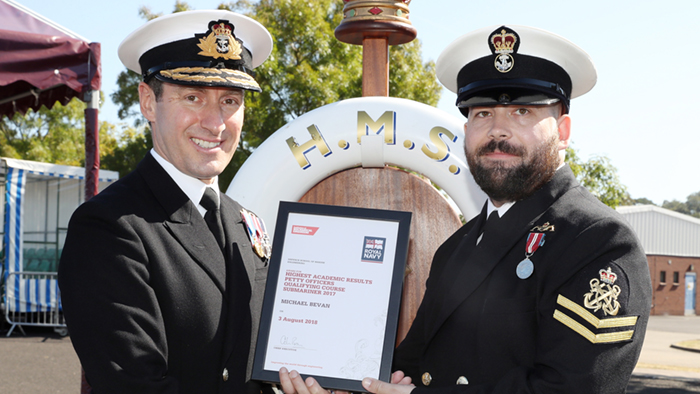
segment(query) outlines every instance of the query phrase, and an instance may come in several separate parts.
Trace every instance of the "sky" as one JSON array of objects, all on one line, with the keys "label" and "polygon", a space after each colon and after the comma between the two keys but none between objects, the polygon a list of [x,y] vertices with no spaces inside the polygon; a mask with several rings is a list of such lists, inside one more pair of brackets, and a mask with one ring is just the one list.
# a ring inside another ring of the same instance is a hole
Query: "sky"
[{"label": "sky", "polygon": [[[605,155],[617,169],[620,180],[633,198],[647,198],[659,205],[666,200],[686,201],[688,195],[700,191],[700,74],[700,54],[697,17],[700,13],[700,1],[694,0],[591,0],[581,1],[527,0],[413,0],[410,5],[410,19],[418,33],[424,61],[435,61],[448,44],[469,31],[488,26],[510,24],[538,27],[563,36],[588,52],[597,67],[598,82],[590,92],[572,101],[572,145],[582,160]],[[91,42],[100,42],[102,50],[102,89],[106,97],[99,118],[118,125],[117,108],[108,97],[115,91],[117,75],[125,69],[117,57],[117,47],[127,35],[145,22],[138,13],[141,6],[147,6],[154,13],[172,13],[176,0],[130,0],[108,1],[82,0],[14,0],[22,5],[76,33]],[[454,106],[456,95],[444,88],[438,108],[457,117],[462,116]],[[188,0],[188,4],[195,9],[216,8],[220,0]]]}]

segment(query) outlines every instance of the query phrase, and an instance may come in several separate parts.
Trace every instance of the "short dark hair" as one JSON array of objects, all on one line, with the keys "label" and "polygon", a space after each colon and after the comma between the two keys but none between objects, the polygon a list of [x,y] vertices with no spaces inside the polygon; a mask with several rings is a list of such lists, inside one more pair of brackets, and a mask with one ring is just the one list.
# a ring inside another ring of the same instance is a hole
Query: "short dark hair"
[{"label": "short dark hair", "polygon": [[163,82],[159,80],[156,78],[151,78],[147,83],[154,93],[157,102],[159,102],[162,96],[163,90]]}]

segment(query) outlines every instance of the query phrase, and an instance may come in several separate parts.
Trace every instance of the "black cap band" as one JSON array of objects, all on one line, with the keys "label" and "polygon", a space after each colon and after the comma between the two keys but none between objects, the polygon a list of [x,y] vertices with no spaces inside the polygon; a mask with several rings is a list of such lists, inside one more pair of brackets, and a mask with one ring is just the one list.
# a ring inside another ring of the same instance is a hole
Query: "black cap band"
[{"label": "black cap band", "polygon": [[177,67],[197,67],[193,64],[199,64],[198,66],[210,68],[216,68],[216,65],[220,63],[226,68],[237,69],[242,66],[247,70],[253,69],[250,65],[252,58],[248,49],[243,47],[240,55],[240,59],[233,60],[217,59],[213,59],[209,56],[204,56],[199,54],[200,51],[197,45],[199,38],[190,38],[192,39],[181,40],[158,46],[147,51],[140,57],[139,62],[142,70],[148,70],[144,76],[151,74],[150,70],[155,67],[162,67],[159,69],[168,69],[164,67],[163,59],[178,59],[168,63],[173,64],[183,64]]},{"label": "black cap band", "polygon": [[[505,93],[512,95],[511,91],[515,90],[520,97],[531,96],[537,100],[531,104],[536,105],[543,103],[539,98],[543,95],[560,100],[568,111],[572,83],[570,78],[564,69],[552,62],[542,58],[514,53],[512,57],[515,67],[507,73],[500,72],[494,66],[495,56],[487,56],[476,60],[464,66],[459,72],[457,77],[458,89],[457,105],[463,107],[474,101],[469,99],[476,96],[483,97],[497,97]],[[525,102],[516,102],[520,104],[528,104]]]}]

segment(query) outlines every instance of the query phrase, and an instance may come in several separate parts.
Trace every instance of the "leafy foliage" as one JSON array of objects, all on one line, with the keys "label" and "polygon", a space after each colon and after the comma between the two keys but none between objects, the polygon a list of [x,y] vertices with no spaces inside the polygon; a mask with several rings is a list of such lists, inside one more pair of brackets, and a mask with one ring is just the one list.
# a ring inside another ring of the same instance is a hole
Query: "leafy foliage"
[{"label": "leafy foliage", "polygon": [[[42,106],[38,111],[29,110],[25,115],[15,114],[11,117],[4,117],[0,123],[0,156],[20,159],[46,162],[66,165],[83,166],[85,160],[84,135],[85,125],[84,112],[87,104],[75,98],[64,106],[57,102],[51,109]],[[100,125],[100,151],[108,154],[113,150],[117,143],[112,126],[102,121]]]},{"label": "leafy foliage", "polygon": [[119,138],[115,142],[115,146],[108,152],[101,152],[101,167],[107,169],[119,172],[120,176],[124,176],[133,170],[143,158],[153,145],[151,136],[150,129],[146,128],[137,129],[131,128],[126,128],[119,134]]},{"label": "leafy foliage", "polygon": [[[688,195],[686,202],[682,202],[677,200],[664,200],[660,207],[698,218],[700,218],[700,191]],[[639,198],[631,200],[634,205],[657,205],[647,198]]]},{"label": "leafy foliage", "polygon": [[695,217],[700,219],[700,191],[689,195],[686,202],[681,202],[677,200],[665,201],[663,202],[662,207],[668,209]]},{"label": "leafy foliage", "polygon": [[139,107],[134,105],[134,103],[138,103],[139,99],[138,92],[138,85],[141,80],[141,76],[137,73],[129,70],[125,70],[118,75],[117,82],[118,90],[110,95],[111,99],[118,107],[118,117],[121,119],[134,118],[134,125],[137,126],[142,125],[145,121],[145,119],[141,117]]},{"label": "leafy foliage", "polygon": [[656,205],[650,199],[643,197],[641,198],[632,199],[631,203],[632,202],[635,205]]},{"label": "leafy foliage", "polygon": [[626,205],[631,203],[631,199],[626,188],[620,181],[617,173],[617,169],[611,164],[609,159],[605,156],[595,156],[584,162],[579,158],[575,150],[571,147],[566,150],[566,161],[571,168],[578,181],[602,202],[610,207],[614,208],[620,205]]}]

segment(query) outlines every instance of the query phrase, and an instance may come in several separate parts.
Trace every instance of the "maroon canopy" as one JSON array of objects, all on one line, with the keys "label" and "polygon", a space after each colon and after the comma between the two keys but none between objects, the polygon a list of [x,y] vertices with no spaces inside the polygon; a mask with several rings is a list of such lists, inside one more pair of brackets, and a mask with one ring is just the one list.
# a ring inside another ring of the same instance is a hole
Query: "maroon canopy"
[{"label": "maroon canopy", "polygon": [[50,108],[58,101],[65,105],[75,96],[85,101],[84,92],[91,90],[98,91],[100,87],[100,43],[86,43],[86,42],[69,38],[0,30],[0,115],[12,116],[14,112],[25,113],[28,108],[37,110],[43,105]]},{"label": "maroon canopy", "polygon": [[99,91],[101,83],[100,50],[100,43],[88,43],[73,33],[10,0],[0,0],[0,116],[5,115],[12,116],[13,112],[25,113],[28,108],[36,110],[44,105],[50,108],[58,101],[65,105],[73,96],[85,101],[85,93],[90,90]]},{"label": "maroon canopy", "polygon": [[74,96],[89,103],[85,113],[86,185],[85,194],[86,200],[97,194],[99,163],[98,125],[98,101],[101,82],[100,44],[88,42],[74,33],[11,0],[0,0],[0,118],[4,115],[11,116],[16,112],[23,114],[29,109],[38,110],[43,104],[50,109],[57,101],[66,105]]}]

